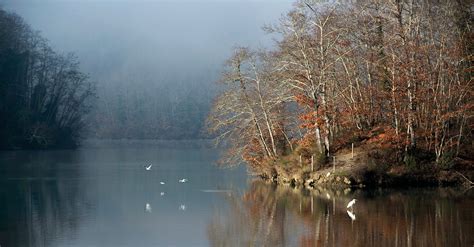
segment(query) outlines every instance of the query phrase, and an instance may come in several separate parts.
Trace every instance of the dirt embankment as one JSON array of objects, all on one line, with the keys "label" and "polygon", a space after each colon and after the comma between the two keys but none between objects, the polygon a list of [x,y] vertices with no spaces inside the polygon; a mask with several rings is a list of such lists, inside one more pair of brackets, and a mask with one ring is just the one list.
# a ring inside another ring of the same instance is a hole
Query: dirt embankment
[{"label": "dirt embankment", "polygon": [[342,149],[329,158],[328,162],[322,167],[311,169],[309,165],[304,165],[297,168],[288,169],[289,166],[276,166],[271,175],[264,174],[262,177],[275,183],[279,184],[295,186],[304,186],[310,188],[321,185],[343,187],[372,187],[425,186],[436,186],[440,185],[444,186],[459,185],[473,186],[472,179],[474,176],[474,165],[472,160],[455,159],[453,165],[448,169],[443,169],[439,167],[431,160],[426,160],[420,161],[413,167],[408,166],[402,162],[395,162],[393,158],[393,153],[387,150],[382,150],[370,144],[366,143],[353,148]]}]

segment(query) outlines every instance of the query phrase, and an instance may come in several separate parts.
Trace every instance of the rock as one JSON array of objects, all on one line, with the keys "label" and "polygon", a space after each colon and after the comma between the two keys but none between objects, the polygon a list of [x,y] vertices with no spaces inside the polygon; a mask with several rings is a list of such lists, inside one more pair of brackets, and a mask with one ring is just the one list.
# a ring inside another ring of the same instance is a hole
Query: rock
[{"label": "rock", "polygon": [[337,183],[338,182],[342,181],[341,180],[341,179],[338,175],[336,178]]},{"label": "rock", "polygon": [[344,183],[350,185],[351,183],[351,181],[346,177],[344,177]]}]

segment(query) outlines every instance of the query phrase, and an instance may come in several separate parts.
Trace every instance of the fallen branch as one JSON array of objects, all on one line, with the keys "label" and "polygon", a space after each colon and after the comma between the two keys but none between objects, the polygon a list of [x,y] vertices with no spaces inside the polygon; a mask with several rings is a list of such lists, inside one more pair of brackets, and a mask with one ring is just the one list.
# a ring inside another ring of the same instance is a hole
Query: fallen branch
[{"label": "fallen branch", "polygon": [[454,171],[461,176],[463,178],[472,186],[474,183],[474,182],[473,182],[461,173],[457,171]]}]

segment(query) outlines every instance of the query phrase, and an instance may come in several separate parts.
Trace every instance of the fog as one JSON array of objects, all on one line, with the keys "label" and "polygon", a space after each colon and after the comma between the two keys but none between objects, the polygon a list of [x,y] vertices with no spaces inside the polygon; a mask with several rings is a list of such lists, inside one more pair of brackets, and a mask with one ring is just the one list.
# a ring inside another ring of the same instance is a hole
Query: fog
[{"label": "fog", "polygon": [[78,57],[82,69],[97,84],[97,98],[88,120],[87,137],[98,138],[151,138],[170,139],[201,138],[207,136],[203,130],[203,124],[213,98],[217,89],[216,83],[224,62],[236,46],[249,46],[255,48],[272,46],[272,38],[260,28],[265,24],[275,23],[292,5],[292,0],[270,1],[151,1],[86,0],[40,1],[8,0],[2,1],[4,8],[19,15],[44,37],[48,39],[54,50],[63,53],[74,52]]}]

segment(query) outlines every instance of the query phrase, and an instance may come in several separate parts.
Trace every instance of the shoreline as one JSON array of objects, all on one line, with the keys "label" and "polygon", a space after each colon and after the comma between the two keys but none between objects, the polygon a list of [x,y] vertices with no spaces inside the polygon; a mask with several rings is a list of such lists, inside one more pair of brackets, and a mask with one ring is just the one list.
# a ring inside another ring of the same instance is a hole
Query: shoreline
[{"label": "shoreline", "polygon": [[295,187],[304,187],[311,189],[317,186],[326,186],[346,188],[375,188],[382,187],[389,188],[412,187],[438,187],[461,186],[471,187],[474,186],[473,180],[474,174],[474,165],[472,159],[455,159],[451,167],[443,169],[430,160],[418,160],[415,167],[411,167],[401,162],[394,162],[393,157],[376,155],[382,153],[391,153],[386,150],[368,148],[367,146],[362,145],[356,149],[354,154],[352,150],[344,149],[335,153],[333,157],[333,162],[327,163],[327,162],[312,169],[310,164],[302,164],[286,163],[281,159],[270,162],[270,169],[258,171],[254,173],[263,180],[280,185],[289,185]]},{"label": "shoreline", "polygon": [[297,174],[292,174],[293,176],[274,175],[273,177],[269,177],[265,174],[259,174],[258,177],[262,180],[277,185],[296,187],[303,187],[310,190],[319,187],[352,188],[401,188],[408,187],[412,188],[433,187],[474,187],[472,181],[468,180],[463,174],[456,171],[443,171],[436,174],[426,175],[419,174],[410,176],[405,175],[399,176],[388,174],[378,175],[376,181],[372,180],[362,179],[352,174],[346,175],[341,175],[336,172],[328,175],[317,172],[310,174],[306,177],[302,178]]}]

